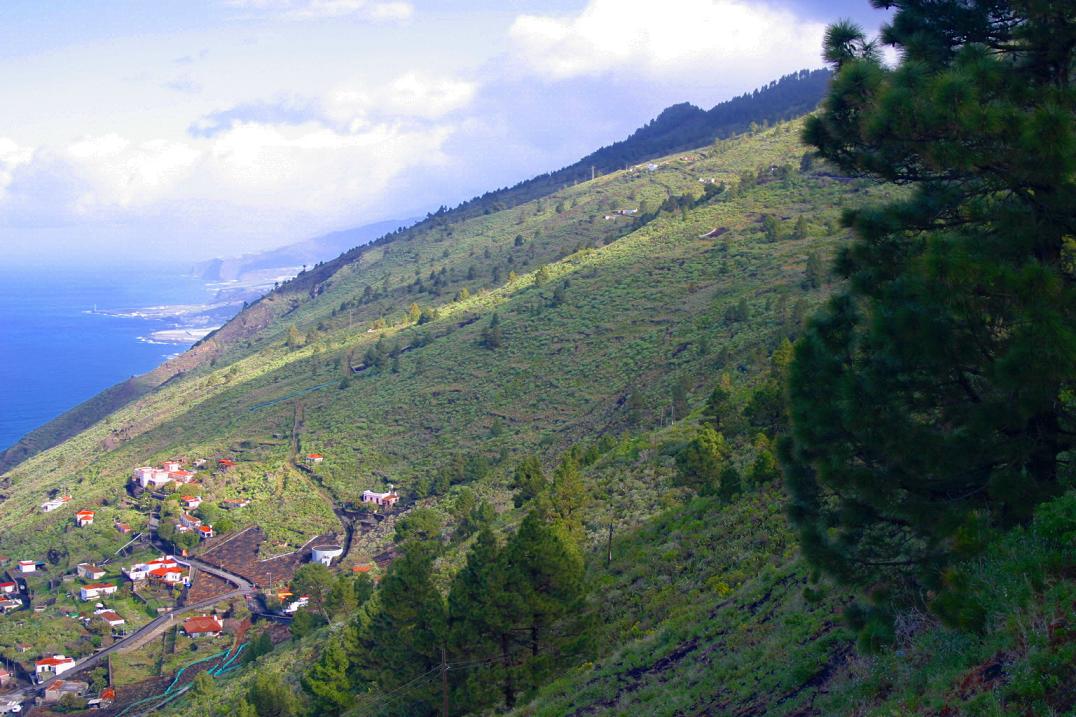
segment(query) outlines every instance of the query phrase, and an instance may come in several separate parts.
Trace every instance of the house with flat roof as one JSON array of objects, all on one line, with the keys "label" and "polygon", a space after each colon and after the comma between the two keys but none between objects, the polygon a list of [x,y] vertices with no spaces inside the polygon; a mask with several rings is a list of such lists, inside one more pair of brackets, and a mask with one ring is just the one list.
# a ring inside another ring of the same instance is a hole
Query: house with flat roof
[{"label": "house with flat roof", "polygon": [[118,589],[117,585],[110,583],[93,583],[80,587],[80,600],[87,601],[97,599],[103,596],[109,596],[115,593]]}]

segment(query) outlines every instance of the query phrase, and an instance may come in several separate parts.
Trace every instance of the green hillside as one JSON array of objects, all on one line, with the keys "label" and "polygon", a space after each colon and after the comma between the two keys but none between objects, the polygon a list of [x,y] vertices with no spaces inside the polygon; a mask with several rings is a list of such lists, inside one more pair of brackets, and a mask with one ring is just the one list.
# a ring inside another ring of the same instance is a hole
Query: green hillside
[{"label": "green hillside", "polygon": [[[193,351],[197,358],[164,384],[3,475],[0,553],[47,561],[49,575],[110,554],[128,540],[111,527],[117,519],[142,528],[156,501],[123,497],[132,468],[174,458],[238,461],[233,471],[198,473],[206,502],[249,497],[250,506],[214,520],[229,535],[256,524],[267,534],[266,555],[294,550],[318,535],[343,533],[340,508],[357,504],[363,491],[395,485],[406,508],[353,542],[341,573],[394,545],[394,532],[416,534],[432,524],[433,581],[446,593],[475,542],[469,524],[490,504],[480,521],[503,536],[516,534],[529,506],[514,504],[513,473],[522,457],[536,453],[549,474],[568,451],[578,460],[584,489],[578,497],[587,595],[550,629],[557,652],[522,667],[514,714],[1000,714],[1004,703],[1051,715],[1071,708],[1072,647],[1071,526],[1060,503],[1028,532],[1010,535],[987,560],[960,566],[973,590],[985,595],[1019,561],[1037,580],[1009,586],[1011,599],[996,602],[985,634],[950,632],[926,614],[907,615],[895,645],[875,655],[859,650],[841,615],[852,596],[818,581],[801,556],[788,519],[772,445],[785,420],[782,391],[790,344],[800,335],[805,317],[836,288],[826,268],[848,237],[838,221],[841,210],[892,196],[898,191],[848,177],[806,155],[800,119],[571,185],[535,200],[463,219],[446,214],[309,270],[256,303]],[[384,597],[379,592],[361,608],[306,627],[249,666],[196,686],[166,711],[241,714],[256,693],[299,701],[312,715],[321,709],[302,686],[304,674],[334,644],[361,641]],[[422,672],[396,687],[356,678],[347,714],[412,714],[439,690],[439,671]],[[681,458],[705,425],[718,420],[740,490],[693,479]],[[452,697],[493,711],[504,705],[474,687],[504,679],[489,659],[453,655]],[[136,657],[117,659],[117,673],[132,681],[179,667],[181,657]],[[0,651],[9,656],[15,642],[58,618],[46,611],[20,630],[0,630]],[[59,491],[74,496],[66,507],[45,515],[37,505]],[[99,511],[94,527],[75,529],[71,513],[87,506]],[[300,457],[312,451],[326,456],[323,464],[304,470]]]},{"label": "green hillside", "polygon": [[[827,176],[799,173],[799,125],[793,123],[662,161],[653,172],[643,168],[604,176],[513,209],[405,234],[390,244],[370,248],[331,274],[319,267],[266,297],[234,321],[240,325],[261,313],[273,317],[267,327],[227,346],[211,365],[196,368],[8,473],[1,548],[10,554],[62,540],[63,525],[34,509],[50,491],[66,487],[80,505],[108,501],[121,492],[132,468],[174,457],[236,457],[241,466],[223,485],[207,484],[208,491],[243,492],[255,497],[253,520],[275,514],[287,520],[262,523],[293,542],[333,526],[328,506],[302,487],[307,479],[287,468],[296,406],[302,407],[301,448],[328,456],[319,471],[326,489],[341,503],[390,482],[424,496],[431,477],[457,453],[477,452],[491,459],[538,448],[551,458],[581,439],[668,421],[673,386],[682,381],[697,404],[722,366],[748,377],[821,293],[801,288],[808,254],[828,254],[840,237],[835,227],[839,207],[850,195],[848,183]],[[496,351],[480,347],[480,335],[496,312],[504,339]],[[702,178],[730,187],[692,209],[685,205],[704,196]],[[634,216],[604,217],[626,207],[658,215],[641,226]],[[763,215],[774,217],[780,237],[771,243],[763,229]],[[744,299],[748,318],[740,322],[725,315]],[[802,214],[807,237],[789,240]],[[291,326],[301,338],[301,347],[286,346]],[[407,314],[414,303],[425,312],[416,322]],[[685,194],[684,207],[658,209]],[[635,392],[639,407],[629,411],[627,398]],[[726,231],[716,238],[699,238],[716,229]],[[70,560],[81,558],[72,544]]]}]

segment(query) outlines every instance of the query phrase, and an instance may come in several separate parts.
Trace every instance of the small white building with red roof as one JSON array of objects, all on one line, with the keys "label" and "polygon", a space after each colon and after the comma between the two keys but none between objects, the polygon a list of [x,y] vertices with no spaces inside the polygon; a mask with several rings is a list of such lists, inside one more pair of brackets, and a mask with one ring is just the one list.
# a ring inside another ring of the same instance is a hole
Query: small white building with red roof
[{"label": "small white building with red roof", "polygon": [[318,464],[324,461],[324,457],[322,454],[316,453],[311,453],[306,455],[306,462],[312,464]]},{"label": "small white building with red roof", "polygon": [[79,510],[75,515],[75,521],[78,527],[85,527],[93,524],[95,516],[95,511],[87,509]]},{"label": "small white building with red roof", "polygon": [[203,500],[201,496],[195,496],[187,495],[181,497],[180,502],[183,507],[188,510],[195,510],[202,504]]},{"label": "small white building with red roof", "polygon": [[205,540],[214,537],[215,533],[211,525],[207,524],[199,525],[196,530],[201,540]]},{"label": "small white building with red roof", "polygon": [[0,582],[0,594],[5,595],[9,595],[18,593],[19,589],[17,583],[12,581],[8,581],[6,582]]},{"label": "small white building with red roof", "polygon": [[179,518],[178,527],[183,530],[194,530],[201,526],[202,521],[189,513],[184,512]]},{"label": "small white building with red roof", "polygon": [[147,575],[150,580],[166,584],[178,584],[184,582],[185,573],[184,569],[177,567],[161,567],[150,570]]},{"label": "small white building with red roof", "polygon": [[27,560],[22,560],[18,562],[19,571],[22,573],[32,573],[36,572],[37,565],[37,561]]},{"label": "small white building with red roof", "polygon": [[122,572],[133,582],[147,579],[152,571],[164,568],[176,568],[180,566],[178,562],[172,555],[162,555],[161,557],[144,563],[138,563],[133,565],[128,568],[123,568]]},{"label": "small white building with red roof", "polygon": [[55,654],[35,661],[35,674],[40,680],[46,677],[57,676],[71,669],[75,666],[75,662],[74,658],[64,656],[63,654]]},{"label": "small white building with red roof", "polygon": [[124,625],[126,621],[115,611],[107,609],[99,609],[95,611],[95,616],[105,622],[111,627],[116,627]]}]

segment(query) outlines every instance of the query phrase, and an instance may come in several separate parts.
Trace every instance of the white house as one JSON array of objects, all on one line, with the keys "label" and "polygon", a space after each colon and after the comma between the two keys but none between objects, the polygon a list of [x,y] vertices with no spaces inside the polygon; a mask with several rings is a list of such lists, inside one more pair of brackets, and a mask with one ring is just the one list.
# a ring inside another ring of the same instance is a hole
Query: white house
[{"label": "white house", "polygon": [[16,582],[0,582],[0,594],[7,595],[16,594],[18,591],[18,586]]},{"label": "white house", "polygon": [[399,501],[399,496],[390,484],[388,492],[382,493],[366,490],[362,495],[362,503],[369,503],[383,507],[391,507]]},{"label": "white house", "polygon": [[75,659],[59,654],[54,655],[40,659],[35,662],[35,675],[40,681],[46,677],[57,676],[71,669],[75,666]]},{"label": "white house", "polygon": [[168,471],[161,468],[145,467],[138,467],[133,472],[133,479],[137,482],[144,488],[156,488],[166,486],[172,479]]},{"label": "white house", "polygon": [[164,567],[153,569],[148,572],[148,577],[152,580],[158,581],[167,584],[178,584],[184,581],[185,572],[182,568],[174,567]]},{"label": "white house", "polygon": [[18,562],[19,571],[22,573],[32,573],[36,572],[37,565],[36,561],[23,560]]},{"label": "white house", "polygon": [[184,529],[189,530],[193,530],[199,527],[202,523],[200,519],[186,512],[179,517],[179,526]]},{"label": "white house", "polygon": [[47,501],[40,506],[41,512],[51,512],[63,506],[73,499],[68,495],[64,495]]},{"label": "white house", "polygon": [[85,527],[93,524],[95,516],[95,511],[86,509],[78,511],[75,515],[75,520],[78,527]]},{"label": "white house", "polygon": [[199,525],[196,530],[201,540],[205,540],[214,537],[215,533],[211,525],[207,524]]},{"label": "white house", "polygon": [[76,570],[78,577],[90,580],[100,580],[107,573],[104,569],[89,563],[81,563],[76,566]]},{"label": "white house", "polygon": [[191,496],[183,496],[180,500],[181,505],[188,510],[195,510],[202,504],[203,500],[201,496]]},{"label": "white house", "polygon": [[155,570],[165,568],[176,568],[179,564],[172,555],[162,556],[147,563],[138,563],[128,568],[123,568],[122,572],[133,582],[147,579],[150,573]]},{"label": "white house", "polygon": [[169,472],[177,471],[182,468],[182,464],[180,461],[170,460],[171,461],[166,461],[161,464],[162,469]]},{"label": "white house", "polygon": [[113,610],[105,609],[95,609],[95,615],[100,619],[105,622],[111,627],[117,627],[125,624],[125,619]]},{"label": "white house", "polygon": [[118,589],[117,585],[110,583],[94,583],[80,587],[80,600],[85,601],[96,599],[102,596],[108,596],[114,594]]}]

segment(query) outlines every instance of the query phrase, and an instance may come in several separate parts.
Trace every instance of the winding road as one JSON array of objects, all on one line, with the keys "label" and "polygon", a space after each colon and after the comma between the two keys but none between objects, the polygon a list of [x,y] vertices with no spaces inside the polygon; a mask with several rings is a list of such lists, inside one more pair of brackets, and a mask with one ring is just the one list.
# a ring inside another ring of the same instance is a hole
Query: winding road
[{"label": "winding road", "polygon": [[254,585],[247,579],[194,558],[187,558],[176,562],[194,567],[206,573],[227,581],[236,586],[235,590],[212,598],[171,610],[106,648],[77,661],[74,667],[65,671],[63,675],[71,675],[96,666],[107,660],[109,655],[119,652],[123,652],[140,647],[174,625],[177,616],[187,613],[202,610],[221,602],[252,594],[255,590]]}]

